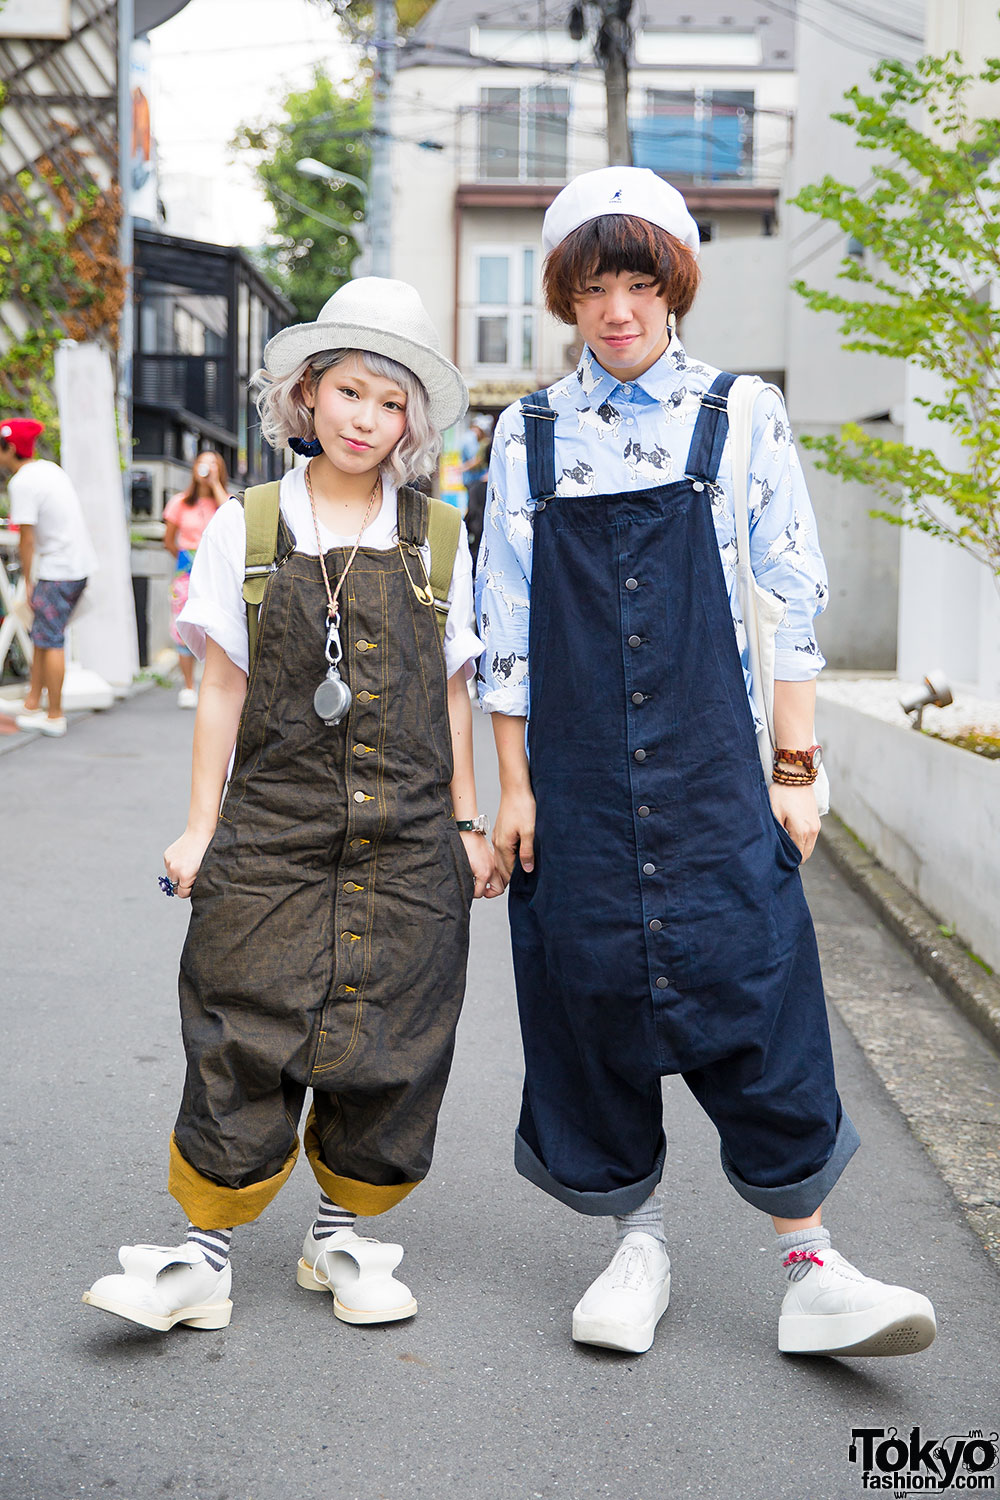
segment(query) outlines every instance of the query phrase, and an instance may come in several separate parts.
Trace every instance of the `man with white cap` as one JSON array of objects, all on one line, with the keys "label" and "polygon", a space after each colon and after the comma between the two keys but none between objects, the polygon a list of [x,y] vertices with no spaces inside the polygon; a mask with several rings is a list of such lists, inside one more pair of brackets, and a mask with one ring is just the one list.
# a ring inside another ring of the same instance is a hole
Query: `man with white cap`
[{"label": "man with white cap", "polygon": [[934,1310],[925,1296],[865,1277],[832,1249],[819,1209],[860,1142],[837,1094],[818,954],[797,868],[820,831],[814,786],[821,753],[813,738],[814,678],[824,663],[812,627],[828,593],[813,515],[780,396],[767,389],[756,399],[749,462],[750,559],[757,585],[782,603],[775,650],[773,786],[768,789],[758,757],[750,656],[736,581],[736,519],[727,396],[735,378],[689,358],[675,331],[697,292],[699,233],[680,193],[648,170],[616,166],[579,176],[556,197],[543,222],[545,302],[557,318],[578,328],[585,349],[574,373],[506,410],[496,428],[478,580],[481,704],[493,716],[502,790],[494,837],[498,870],[509,879],[510,923],[527,1076],[514,1156],[521,1175],[582,1214],[615,1216],[620,1248],[574,1309],[575,1340],[639,1353],[649,1348],[670,1294],[670,1267],[657,1189],[665,1159],[660,1077],[679,1072],[719,1131],[723,1169],[739,1195],[774,1219],[786,1288],[778,1329],[783,1352],[870,1355],[917,1352],[934,1339]]}]

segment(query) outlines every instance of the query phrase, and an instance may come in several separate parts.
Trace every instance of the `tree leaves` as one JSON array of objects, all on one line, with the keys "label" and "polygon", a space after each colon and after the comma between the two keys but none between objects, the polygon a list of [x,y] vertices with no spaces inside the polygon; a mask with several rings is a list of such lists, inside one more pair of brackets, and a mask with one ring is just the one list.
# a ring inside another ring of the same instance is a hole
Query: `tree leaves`
[{"label": "tree leaves", "polygon": [[993,289],[1000,286],[1000,121],[970,117],[967,98],[975,81],[1000,81],[1000,59],[987,59],[978,75],[965,73],[957,53],[921,58],[911,69],[898,60],[882,61],[873,72],[874,92],[854,87],[844,96],[850,107],[832,116],[853,130],[857,145],[876,154],[867,184],[861,189],[828,176],[799,193],[796,205],[835,224],[864,247],[863,259],[845,256],[838,277],[863,293],[817,289],[798,279],[792,286],[814,311],[833,313],[839,320],[845,348],[911,362],[936,377],[938,394],[918,400],[930,421],[941,427],[942,451],[960,451],[965,467],[949,469],[935,451],[875,437],[852,423],[839,435],[805,441],[823,468],[848,480],[871,486],[891,508],[872,513],[894,524],[914,527],[961,547],[991,569],[1000,583],[1000,404],[997,391],[1000,360],[1000,309]]},{"label": "tree leaves", "polygon": [[330,295],[351,276],[352,265],[364,242],[364,195],[354,186],[307,178],[295,168],[299,159],[310,157],[366,181],[369,163],[370,99],[366,82],[349,80],[337,85],[318,67],[310,87],[285,97],[280,118],[241,126],[233,147],[256,158],[255,173],[275,214],[276,232],[256,257],[293,303],[301,320],[310,322]]}]

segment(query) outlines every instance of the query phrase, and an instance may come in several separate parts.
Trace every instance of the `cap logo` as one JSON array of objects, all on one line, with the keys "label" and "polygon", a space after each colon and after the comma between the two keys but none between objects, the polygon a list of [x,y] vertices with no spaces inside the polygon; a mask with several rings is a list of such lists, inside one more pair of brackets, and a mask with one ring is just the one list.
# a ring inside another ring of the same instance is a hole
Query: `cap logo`
[{"label": "cap logo", "polygon": [[610,200],[611,203],[617,203],[621,201],[622,191],[620,188],[615,191]]}]

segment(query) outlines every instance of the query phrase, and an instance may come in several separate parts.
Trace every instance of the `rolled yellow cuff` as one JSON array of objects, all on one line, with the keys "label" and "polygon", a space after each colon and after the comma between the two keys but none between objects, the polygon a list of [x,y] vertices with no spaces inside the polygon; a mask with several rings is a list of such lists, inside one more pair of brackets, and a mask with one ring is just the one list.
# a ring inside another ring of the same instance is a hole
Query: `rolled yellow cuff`
[{"label": "rolled yellow cuff", "polygon": [[168,1190],[179,1203],[192,1223],[203,1229],[217,1229],[237,1226],[255,1221],[285,1183],[293,1168],[298,1155],[299,1145],[297,1140],[280,1171],[266,1180],[236,1189],[221,1185],[203,1176],[182,1156],[172,1133],[170,1143],[170,1160]]},{"label": "rolled yellow cuff", "polygon": [[375,1185],[339,1175],[326,1166],[320,1155],[320,1139],[316,1128],[314,1111],[310,1110],[305,1129],[305,1146],[307,1158],[318,1183],[330,1199],[340,1207],[364,1217],[374,1217],[393,1207],[409,1194],[419,1183],[414,1181],[391,1185]]}]

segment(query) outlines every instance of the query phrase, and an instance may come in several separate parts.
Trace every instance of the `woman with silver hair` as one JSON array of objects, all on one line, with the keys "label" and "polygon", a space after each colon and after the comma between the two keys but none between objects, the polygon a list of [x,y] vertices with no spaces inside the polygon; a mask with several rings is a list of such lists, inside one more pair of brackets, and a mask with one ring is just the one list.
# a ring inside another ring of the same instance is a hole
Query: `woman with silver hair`
[{"label": "woman with silver hair", "polygon": [[[193,901],[179,984],[188,1077],[171,1145],[169,1189],[191,1220],[183,1246],[123,1246],[120,1274],[100,1278],[83,1300],[150,1328],[224,1328],[231,1315],[229,1249],[233,1227],[256,1219],[290,1174],[299,1150],[298,1122],[308,1088],[314,1090],[304,1145],[321,1194],[295,1273],[300,1287],[333,1293],[335,1316],[348,1323],[382,1323],[411,1317],[418,1304],[393,1273],[404,1251],[354,1232],[356,1215],[379,1215],[401,1201],[427,1174],[464,991],[471,899],[492,891],[493,854],[476,802],[467,683],[482,646],[471,628],[472,566],[464,533],[411,484],[430,472],[444,429],[462,416],[468,396],[413,288],[401,282],[365,277],[331,296],[316,322],[286,329],[267,344],[258,405],[265,437],[310,459],[284,476],[277,496],[255,491],[223,505],[203,535],[178,628],[205,666],[195,728],[191,805],[186,830],[165,852],[164,890]],[[269,529],[265,563],[251,563]]]}]

